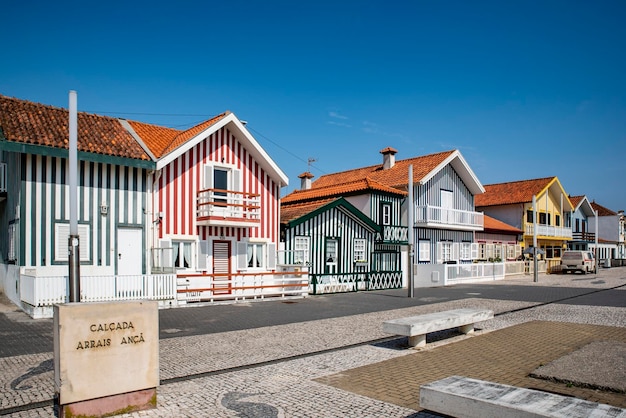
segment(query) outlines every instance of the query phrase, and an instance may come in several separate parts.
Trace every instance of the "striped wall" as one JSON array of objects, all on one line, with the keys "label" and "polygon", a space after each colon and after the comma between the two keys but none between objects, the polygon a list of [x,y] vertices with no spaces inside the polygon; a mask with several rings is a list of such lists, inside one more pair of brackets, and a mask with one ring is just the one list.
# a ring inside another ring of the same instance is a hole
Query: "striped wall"
[{"label": "striped wall", "polygon": [[[279,207],[280,187],[261,167],[258,162],[227,128],[222,128],[162,169],[155,192],[154,212],[164,212],[163,220],[159,225],[157,235],[159,239],[171,236],[198,236],[202,240],[220,236],[233,238],[239,241],[246,238],[266,239],[277,244],[279,225]],[[235,167],[242,173],[243,191],[260,194],[261,198],[261,223],[259,227],[250,228],[202,226],[196,225],[196,193],[203,188],[203,172],[207,161]]]},{"label": "striped wall", "polygon": [[398,197],[373,193],[371,196],[371,212],[368,216],[377,223],[380,223],[380,216],[381,204],[382,202],[391,204],[391,225],[397,226],[402,225],[402,220],[401,218],[402,214],[401,207],[402,209],[402,204],[405,198],[403,196],[402,198]]},{"label": "striped wall", "polygon": [[423,185],[416,184],[414,194],[417,206],[431,205],[432,206],[441,206],[441,191],[444,190],[453,192],[454,202],[454,209],[461,210],[474,211],[474,197],[452,166],[448,164]]},{"label": "striped wall", "polygon": [[323,274],[325,266],[325,246],[326,238],[339,238],[339,262],[338,273],[350,273],[365,270],[369,270],[369,266],[358,267],[353,264],[352,240],[360,238],[366,239],[368,243],[367,253],[371,256],[373,250],[372,245],[374,237],[373,232],[366,228],[359,222],[338,208],[334,207],[285,231],[285,250],[290,251],[294,249],[294,236],[310,236],[310,265],[309,274]]},{"label": "striped wall", "polygon": [[[89,235],[89,254],[81,254],[81,265],[104,266],[115,266],[116,231],[118,226],[130,226],[144,228],[145,224],[144,208],[147,202],[145,169],[92,162],[79,161],[78,202],[78,225],[88,225]],[[20,265],[28,267],[49,266],[57,264],[67,264],[67,261],[55,260],[54,253],[56,244],[55,223],[69,223],[69,187],[66,183],[69,164],[68,159],[28,154],[22,154],[20,165],[21,188],[20,193]],[[108,206],[108,212],[105,216],[100,212],[103,202]]]}]

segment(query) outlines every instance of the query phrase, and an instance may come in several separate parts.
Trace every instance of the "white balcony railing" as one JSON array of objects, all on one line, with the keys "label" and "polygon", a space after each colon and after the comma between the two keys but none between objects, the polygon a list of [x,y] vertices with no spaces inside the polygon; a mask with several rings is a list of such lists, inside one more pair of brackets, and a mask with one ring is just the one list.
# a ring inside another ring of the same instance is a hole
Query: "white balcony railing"
[{"label": "white balcony railing", "polygon": [[256,226],[260,224],[261,211],[260,202],[260,195],[252,193],[231,191],[218,189],[206,189],[198,192],[197,197],[197,224],[204,225],[239,226]]},{"label": "white balcony railing", "polygon": [[[557,237],[562,238],[572,239],[572,229],[570,228],[554,226],[544,225],[537,225],[537,236]],[[534,235],[534,231],[533,224],[526,224],[525,229],[525,235]]]},{"label": "white balcony railing", "polygon": [[425,206],[416,206],[415,215],[415,225],[423,227],[444,228],[466,230],[482,230],[484,226],[484,214],[481,212],[477,212],[445,208],[427,205]]}]

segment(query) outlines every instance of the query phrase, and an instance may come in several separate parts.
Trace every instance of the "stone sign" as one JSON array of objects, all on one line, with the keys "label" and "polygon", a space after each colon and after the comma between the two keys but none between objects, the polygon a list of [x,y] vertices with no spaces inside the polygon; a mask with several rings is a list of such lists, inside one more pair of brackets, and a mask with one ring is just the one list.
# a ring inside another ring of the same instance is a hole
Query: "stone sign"
[{"label": "stone sign", "polygon": [[[58,401],[61,406],[99,398],[112,397],[117,400],[130,399],[137,399],[137,395],[124,398],[116,395],[134,393],[151,389],[152,402],[156,404],[156,388],[159,384],[158,329],[158,303],[154,301],[130,301],[107,303],[71,303],[54,306],[54,351],[55,385]],[[146,408],[133,408],[133,405],[121,405],[117,410],[124,409],[129,410]]]}]

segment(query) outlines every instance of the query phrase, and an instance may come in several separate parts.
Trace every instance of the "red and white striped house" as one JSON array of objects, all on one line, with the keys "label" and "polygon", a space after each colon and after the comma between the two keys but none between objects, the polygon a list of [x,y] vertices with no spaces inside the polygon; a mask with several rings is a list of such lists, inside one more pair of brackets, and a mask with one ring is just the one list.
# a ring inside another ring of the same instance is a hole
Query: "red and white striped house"
[{"label": "red and white striped house", "polygon": [[177,271],[180,301],[212,300],[222,298],[256,297],[294,290],[302,284],[302,280],[293,280],[293,289],[286,285],[284,275],[276,273],[276,252],[279,236],[280,189],[289,183],[285,175],[233,113],[226,112],[189,129],[183,131],[127,120],[127,127],[135,137],[142,142],[157,162],[155,171],[149,175],[150,201],[148,210],[151,221],[149,237],[152,272]]}]

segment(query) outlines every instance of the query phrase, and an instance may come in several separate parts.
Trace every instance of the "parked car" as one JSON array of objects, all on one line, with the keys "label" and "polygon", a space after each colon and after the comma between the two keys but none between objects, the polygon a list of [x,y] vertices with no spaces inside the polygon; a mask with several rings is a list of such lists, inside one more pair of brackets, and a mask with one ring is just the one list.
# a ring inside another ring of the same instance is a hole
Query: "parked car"
[{"label": "parked car", "polygon": [[563,252],[561,259],[561,271],[565,273],[572,271],[579,271],[583,273],[595,272],[596,268],[596,261],[592,252],[588,251],[568,251]]}]

